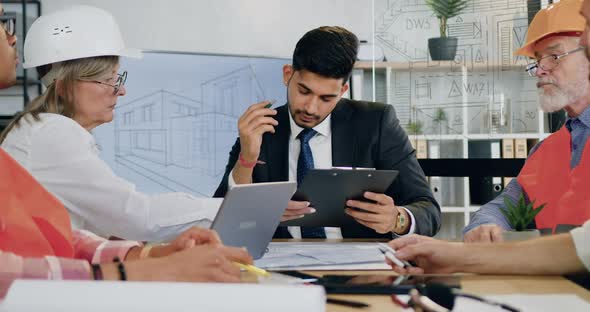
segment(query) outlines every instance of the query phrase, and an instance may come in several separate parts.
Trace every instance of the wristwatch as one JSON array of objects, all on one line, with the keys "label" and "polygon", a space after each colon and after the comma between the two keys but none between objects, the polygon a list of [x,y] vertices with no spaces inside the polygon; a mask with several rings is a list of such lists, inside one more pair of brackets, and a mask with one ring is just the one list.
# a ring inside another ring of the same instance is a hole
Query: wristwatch
[{"label": "wristwatch", "polygon": [[407,221],[407,217],[406,219],[405,215],[400,212],[397,216],[396,222],[393,228],[393,232],[397,232],[396,231],[398,228],[400,230],[405,228]]}]

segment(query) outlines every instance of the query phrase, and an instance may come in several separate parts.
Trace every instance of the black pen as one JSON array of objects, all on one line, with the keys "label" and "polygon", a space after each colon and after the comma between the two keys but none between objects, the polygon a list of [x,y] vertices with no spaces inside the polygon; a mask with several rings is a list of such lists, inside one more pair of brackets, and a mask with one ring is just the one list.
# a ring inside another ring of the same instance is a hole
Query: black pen
[{"label": "black pen", "polygon": [[351,307],[359,308],[363,308],[370,307],[370,305],[362,302],[346,300],[341,299],[327,298],[327,303],[329,303],[346,306]]}]

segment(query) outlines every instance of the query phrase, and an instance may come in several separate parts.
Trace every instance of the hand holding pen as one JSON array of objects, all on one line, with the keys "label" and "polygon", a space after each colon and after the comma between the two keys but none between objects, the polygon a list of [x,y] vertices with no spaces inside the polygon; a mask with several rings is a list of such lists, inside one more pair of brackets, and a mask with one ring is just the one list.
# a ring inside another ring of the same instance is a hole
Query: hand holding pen
[{"label": "hand holding pen", "polygon": [[246,164],[246,168],[250,164],[256,164],[260,153],[260,149],[262,141],[262,137],[266,132],[274,133],[278,122],[273,116],[277,114],[276,110],[270,108],[275,101],[262,101],[249,107],[239,119],[238,122],[238,129],[239,131],[241,152],[240,157],[241,163]]},{"label": "hand holding pen", "polygon": [[380,250],[384,255],[390,264],[390,265],[393,264],[401,268],[403,268],[407,267],[409,268],[414,266],[409,262],[404,260],[402,260],[398,259],[395,255],[396,253],[397,252],[388,245],[383,243],[379,243],[378,245]]},{"label": "hand holding pen", "polygon": [[467,272],[468,266],[465,265],[466,261],[471,255],[470,251],[466,248],[464,248],[463,243],[443,241],[420,235],[412,234],[399,238],[395,239],[389,242],[389,246],[396,251],[395,257],[401,260],[413,261],[418,265],[413,267],[401,267],[388,260],[394,271],[401,274],[410,274],[439,273],[443,274],[462,271]]},{"label": "hand holding pen", "polygon": [[241,282],[241,273],[239,268],[232,263],[237,262],[247,265],[253,264],[252,258],[245,249],[225,246],[217,244],[205,244],[199,245],[173,253],[167,256],[156,258],[148,258],[141,261],[130,261],[125,263],[128,280],[149,281],[175,281],[198,282],[230,282],[234,283]]},{"label": "hand holding pen", "polygon": [[235,265],[242,270],[253,274],[257,276],[266,277],[270,277],[271,273],[263,269],[257,267],[253,265],[240,263],[241,262],[234,262],[234,266]]}]

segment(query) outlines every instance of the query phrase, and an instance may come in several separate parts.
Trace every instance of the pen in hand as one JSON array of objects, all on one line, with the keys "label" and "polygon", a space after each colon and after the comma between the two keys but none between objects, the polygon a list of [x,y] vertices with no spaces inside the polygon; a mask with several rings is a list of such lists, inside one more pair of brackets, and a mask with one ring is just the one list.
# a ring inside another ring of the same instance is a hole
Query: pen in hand
[{"label": "pen in hand", "polygon": [[402,268],[407,267],[413,267],[413,266],[410,262],[403,260],[398,259],[395,255],[395,250],[394,250],[386,244],[380,243],[377,245],[379,246],[379,250],[383,253],[385,257],[391,261],[396,265]]},{"label": "pen in hand", "polygon": [[265,108],[269,108],[277,101],[273,99],[274,100],[269,100],[269,103],[268,104],[263,107]]},{"label": "pen in hand", "polygon": [[252,265],[248,265],[236,262],[232,262],[241,269],[260,276],[268,277],[272,274],[265,270]]}]

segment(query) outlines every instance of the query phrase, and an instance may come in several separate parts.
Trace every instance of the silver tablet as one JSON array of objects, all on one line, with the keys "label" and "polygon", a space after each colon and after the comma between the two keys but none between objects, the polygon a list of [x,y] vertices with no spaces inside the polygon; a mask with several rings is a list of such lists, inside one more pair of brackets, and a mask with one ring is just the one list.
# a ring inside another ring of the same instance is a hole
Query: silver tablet
[{"label": "silver tablet", "polygon": [[288,203],[296,189],[296,182],[276,182],[274,183],[261,183],[237,185],[229,189],[213,222],[212,229],[217,231],[224,244],[229,246],[246,247],[255,260],[262,257],[268,244],[271,240],[276,229],[280,222],[280,218],[287,207]]}]

